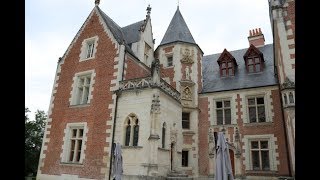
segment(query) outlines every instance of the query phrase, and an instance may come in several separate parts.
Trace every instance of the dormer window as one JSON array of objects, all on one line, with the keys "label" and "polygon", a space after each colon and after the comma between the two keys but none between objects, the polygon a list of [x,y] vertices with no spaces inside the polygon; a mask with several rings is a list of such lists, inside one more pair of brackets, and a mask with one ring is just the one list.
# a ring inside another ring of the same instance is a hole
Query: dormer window
[{"label": "dormer window", "polygon": [[257,73],[262,71],[263,69],[263,61],[264,63],[263,55],[255,46],[251,44],[244,56],[243,56],[245,61],[246,67],[248,73]]},{"label": "dormer window", "polygon": [[217,61],[219,65],[220,69],[220,73],[221,77],[235,76],[235,66],[237,66],[237,64],[234,57],[225,49],[224,50]]}]

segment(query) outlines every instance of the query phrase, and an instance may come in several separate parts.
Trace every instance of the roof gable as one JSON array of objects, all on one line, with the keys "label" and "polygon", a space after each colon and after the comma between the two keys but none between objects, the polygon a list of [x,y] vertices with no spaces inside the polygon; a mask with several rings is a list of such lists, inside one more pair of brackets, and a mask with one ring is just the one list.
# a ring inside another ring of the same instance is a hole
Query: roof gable
[{"label": "roof gable", "polygon": [[226,61],[230,59],[235,65],[236,67],[237,65],[237,63],[235,59],[230,53],[230,52],[225,49],[224,50],[219,57],[217,61],[220,66],[221,64],[221,62]]},{"label": "roof gable", "polygon": [[192,35],[178,7],[170,23],[162,40],[160,44],[161,45],[167,44],[173,42],[185,42],[189,43],[196,44],[195,40],[194,40]]},{"label": "roof gable", "polygon": [[259,49],[252,44],[250,44],[250,46],[246,52],[243,57],[245,61],[247,58],[247,57],[255,55],[257,55],[261,57],[262,61],[264,61],[263,54]]}]

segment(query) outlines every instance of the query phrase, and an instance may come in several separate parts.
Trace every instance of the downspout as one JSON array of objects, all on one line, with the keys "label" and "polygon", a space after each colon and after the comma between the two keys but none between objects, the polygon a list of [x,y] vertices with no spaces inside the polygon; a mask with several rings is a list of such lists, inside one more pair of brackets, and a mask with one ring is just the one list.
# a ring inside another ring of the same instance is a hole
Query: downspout
[{"label": "downspout", "polygon": [[284,113],[282,96],[281,91],[281,86],[279,80],[280,79],[279,76],[277,69],[276,58],[275,39],[275,29],[274,24],[275,26],[275,20],[273,20],[273,7],[271,10],[272,24],[273,42],[273,48],[274,68],[275,74],[277,78],[279,91],[280,102],[281,106],[281,110],[283,125],[285,137],[285,145],[288,152],[289,153],[286,153],[287,160],[288,164],[289,176],[293,177],[292,176],[291,167],[291,161],[289,155],[291,153],[288,146],[288,138],[285,119]]},{"label": "downspout", "polygon": [[[109,176],[109,180],[111,180],[112,163],[113,152],[115,147],[114,145],[114,141],[116,125],[117,110],[118,104],[118,99],[120,94],[119,89],[114,92],[115,94],[116,92],[115,106],[115,110],[113,122],[113,126],[112,141],[111,147],[110,160]],[[126,50],[124,50],[123,62],[123,66],[122,71],[121,81],[123,81],[124,74],[125,62],[125,56]]]}]

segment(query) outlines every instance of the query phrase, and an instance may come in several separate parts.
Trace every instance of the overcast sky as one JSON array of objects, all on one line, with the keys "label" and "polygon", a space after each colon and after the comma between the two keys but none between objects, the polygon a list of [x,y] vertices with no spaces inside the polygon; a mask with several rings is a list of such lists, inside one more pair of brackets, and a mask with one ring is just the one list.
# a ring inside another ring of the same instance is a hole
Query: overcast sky
[{"label": "overcast sky", "polygon": [[[94,7],[94,0],[26,0],[25,30],[25,106],[29,108],[34,113],[37,109],[43,110],[47,113],[49,105],[58,58],[62,56],[70,44],[76,34]],[[179,8],[192,34],[194,39],[203,51],[205,55],[213,54],[222,52],[224,48],[230,51],[249,47],[247,36],[248,37],[250,29],[261,28],[264,35],[266,44],[272,43],[272,34],[269,17],[268,0],[180,0],[179,4]],[[149,3],[152,7],[151,14],[151,19],[152,27],[156,48],[161,41],[164,34],[177,8],[178,0],[101,0],[99,7],[121,27],[131,24],[144,19],[146,14],[146,8]]]}]

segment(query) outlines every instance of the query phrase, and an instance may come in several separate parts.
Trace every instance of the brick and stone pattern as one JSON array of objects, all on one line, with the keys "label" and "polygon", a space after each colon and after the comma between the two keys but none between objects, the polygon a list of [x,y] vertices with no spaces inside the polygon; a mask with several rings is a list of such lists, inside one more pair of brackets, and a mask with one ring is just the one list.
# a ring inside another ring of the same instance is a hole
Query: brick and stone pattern
[{"label": "brick and stone pattern", "polygon": [[[110,146],[111,142],[106,142],[106,136],[111,136],[105,132],[113,127],[107,126],[107,122],[112,120],[109,115],[113,112],[108,109],[108,105],[113,103],[112,94],[109,90],[111,86],[111,81],[117,78],[113,75],[115,71],[114,66],[118,63],[113,60],[118,57],[116,46],[113,39],[107,35],[104,28],[101,23],[97,14],[93,13],[88,20],[84,27],[64,58],[64,62],[61,66],[61,71],[58,79],[56,83],[60,85],[56,89],[55,97],[52,103],[53,104],[52,113],[49,118],[52,119],[50,132],[47,136],[50,140],[44,152],[45,157],[43,161],[43,165],[40,169],[42,174],[60,176],[63,174],[73,174],[80,178],[104,179],[106,175],[107,162],[102,159],[106,159],[105,154],[109,157],[109,152],[104,151],[105,148]],[[61,159],[60,155],[62,150],[64,131],[66,124],[74,122],[87,122],[88,129],[85,155],[86,155],[82,165],[68,165],[61,163]],[[71,106],[69,101],[73,78],[76,73],[94,69],[96,74],[93,85],[94,89],[92,93],[93,98],[89,104],[79,106]],[[97,35],[99,39],[95,58],[87,61],[79,62],[79,56],[83,40]]]},{"label": "brick and stone pattern", "polygon": [[208,101],[208,97],[199,97],[199,107],[201,107],[201,110],[199,114],[199,123],[198,127],[199,141],[199,149],[198,154],[199,152],[199,159],[198,157],[199,163],[198,161],[199,167],[199,174],[200,176],[203,175],[205,176],[209,174],[209,155],[208,146],[209,148],[208,132],[210,124],[209,119],[209,113],[208,115],[209,110]]}]

